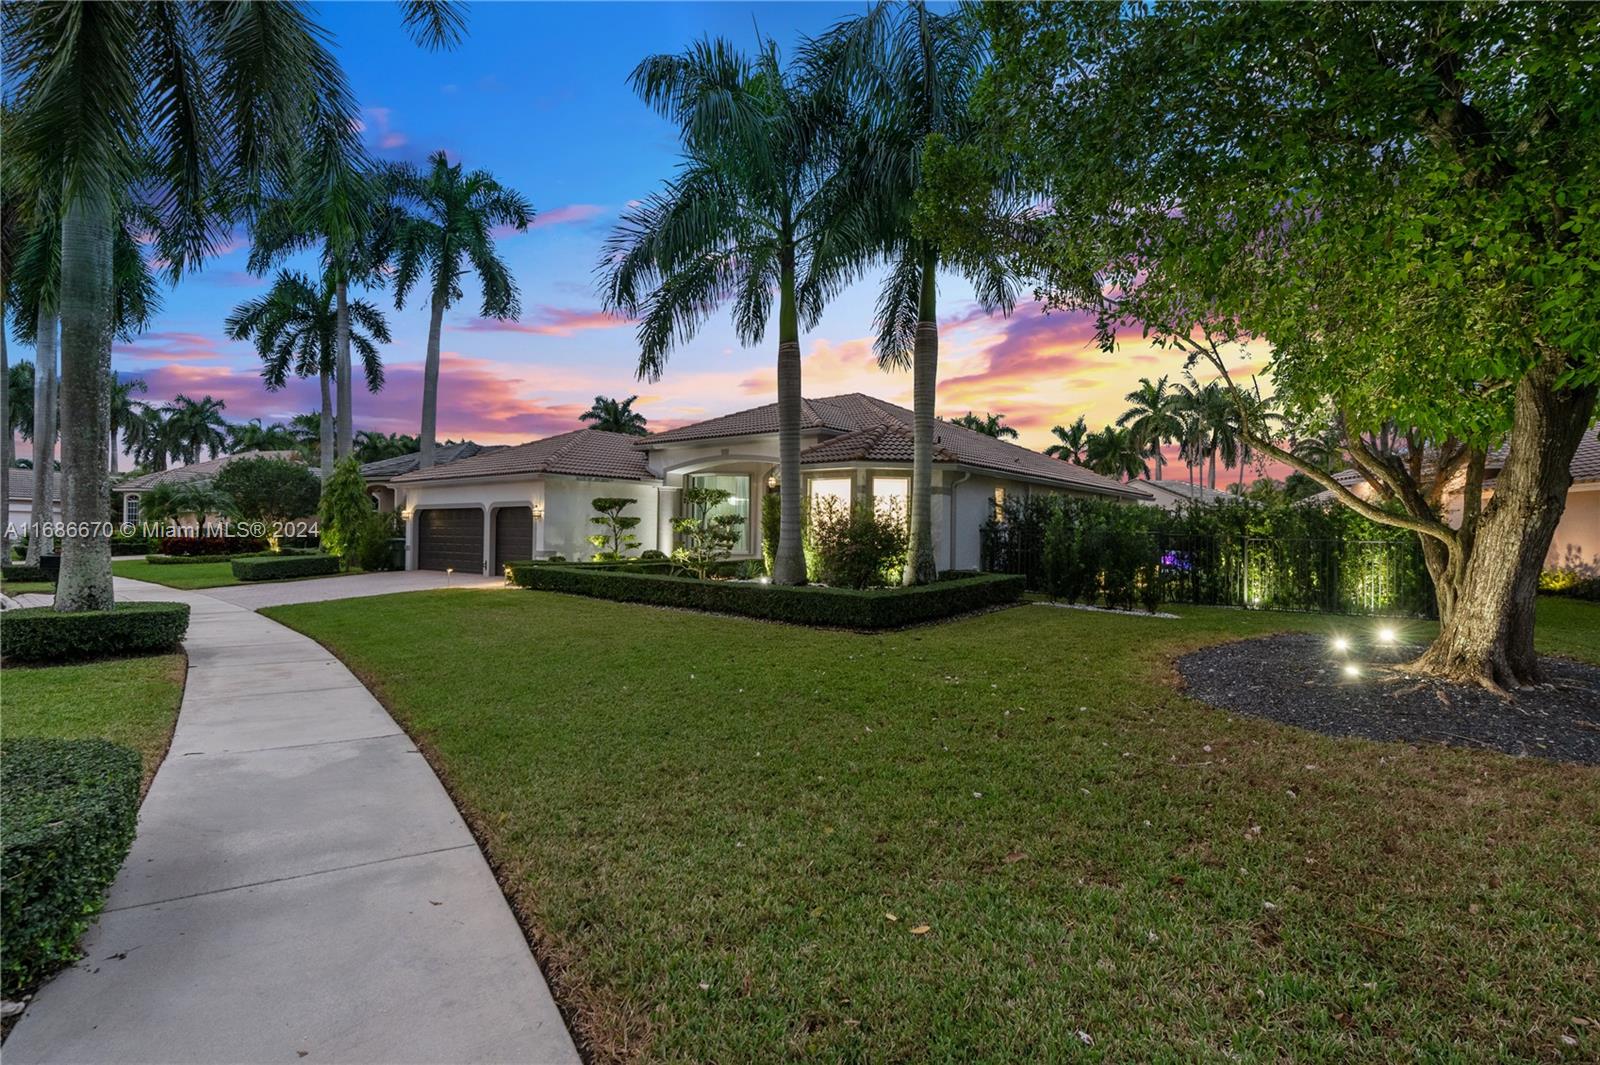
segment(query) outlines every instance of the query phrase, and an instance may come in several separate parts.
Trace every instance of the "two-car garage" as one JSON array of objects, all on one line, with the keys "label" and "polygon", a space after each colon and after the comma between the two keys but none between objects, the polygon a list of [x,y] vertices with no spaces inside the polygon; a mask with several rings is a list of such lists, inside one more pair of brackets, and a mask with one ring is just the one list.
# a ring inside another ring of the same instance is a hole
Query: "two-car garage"
[{"label": "two-car garage", "polygon": [[[417,568],[427,570],[454,570],[458,572],[480,574],[484,572],[484,510],[478,507],[464,508],[427,508],[418,510],[416,517]],[[522,506],[500,506],[492,510],[494,566],[492,572],[499,573],[507,563],[533,558],[534,525],[531,507]]]}]

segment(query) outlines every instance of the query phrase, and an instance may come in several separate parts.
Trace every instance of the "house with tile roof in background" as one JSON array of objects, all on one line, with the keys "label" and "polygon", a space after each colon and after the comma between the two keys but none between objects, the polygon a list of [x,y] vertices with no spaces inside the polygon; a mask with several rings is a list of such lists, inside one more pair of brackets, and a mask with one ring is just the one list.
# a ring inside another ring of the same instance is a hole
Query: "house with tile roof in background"
[{"label": "house with tile roof in background", "polygon": [[[583,428],[522,445],[490,450],[394,476],[384,483],[407,526],[407,568],[450,569],[471,573],[497,572],[511,561],[555,556],[576,559],[589,557],[593,498],[627,496],[637,501],[627,513],[642,519],[636,530],[641,549],[673,550],[672,520],[681,515],[683,490],[694,487],[720,488],[731,493],[725,509],[746,519],[735,558],[761,557],[761,495],[778,488],[777,406],[769,404],[643,437]],[[938,420],[934,451],[933,525],[936,562],[941,570],[978,568],[981,527],[1005,500],[1043,493],[1091,496],[1140,503],[1150,498],[1141,485],[1121,483],[1040,453]],[[866,395],[854,393],[802,401],[802,492],[814,502],[828,496],[848,505],[864,499],[891,500],[908,515],[912,456],[912,411]]]},{"label": "house with tile roof in background", "polygon": [[[112,486],[112,491],[118,502],[117,510],[122,522],[132,524],[139,522],[141,495],[161,484],[196,484],[210,481],[230,463],[250,459],[269,459],[303,462],[304,458],[298,451],[288,450],[272,451],[248,451],[221,455],[212,459],[168,468],[128,478]],[[215,521],[217,516],[207,515],[206,521]]]}]

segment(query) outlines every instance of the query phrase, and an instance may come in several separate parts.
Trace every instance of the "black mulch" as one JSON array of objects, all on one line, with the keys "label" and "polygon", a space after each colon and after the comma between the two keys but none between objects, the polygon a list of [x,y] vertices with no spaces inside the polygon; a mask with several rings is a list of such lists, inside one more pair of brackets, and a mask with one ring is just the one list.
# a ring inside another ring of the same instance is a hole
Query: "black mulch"
[{"label": "black mulch", "polygon": [[[1334,651],[1327,638],[1297,634],[1253,639],[1215,646],[1183,656],[1177,664],[1189,696],[1220,708],[1338,736],[1453,745],[1587,764],[1600,764],[1600,667],[1554,658],[1543,659],[1547,684],[1517,691],[1509,702],[1482,688],[1443,684],[1404,672],[1402,664],[1422,654],[1422,646],[1358,647],[1347,655]],[[1345,662],[1357,663],[1361,675],[1352,678],[1343,671]]]}]

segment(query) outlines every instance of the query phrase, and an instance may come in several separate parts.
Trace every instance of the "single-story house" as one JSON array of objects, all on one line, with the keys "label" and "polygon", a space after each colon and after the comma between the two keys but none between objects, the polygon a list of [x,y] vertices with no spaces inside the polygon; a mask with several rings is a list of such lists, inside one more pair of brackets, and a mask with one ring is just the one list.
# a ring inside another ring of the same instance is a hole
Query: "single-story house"
[{"label": "single-story house", "polygon": [[[571,560],[590,557],[594,497],[628,496],[638,501],[627,513],[642,519],[635,531],[640,549],[673,550],[672,520],[680,516],[685,488],[716,487],[732,493],[724,508],[746,519],[736,559],[761,556],[761,495],[777,488],[777,406],[769,404],[644,437],[580,429],[521,445],[489,451],[400,475],[389,481],[406,522],[408,568],[453,569],[471,573],[496,572],[511,561],[560,555]],[[940,420],[935,441],[933,500],[934,552],[939,569],[977,568],[981,526],[1006,499],[1045,493],[1083,495],[1137,502],[1150,498],[1140,485],[1123,484],[1078,467]],[[911,486],[912,411],[861,393],[802,401],[801,454],[805,493],[813,501],[830,496],[848,505],[858,499],[894,500],[907,513]]]},{"label": "single-story house", "polygon": [[[362,464],[360,471],[375,506],[381,512],[392,512],[399,508],[401,502],[392,483],[395,479],[420,468],[420,451],[403,455]],[[435,463],[441,465],[476,455],[485,451],[499,450],[502,445],[480,445],[470,440],[438,444],[435,449]]]},{"label": "single-story house", "polygon": [[269,459],[303,461],[303,457],[299,452],[291,450],[251,451],[221,455],[209,460],[169,468],[130,478],[113,485],[112,490],[120,501],[120,511],[123,523],[137,523],[140,519],[140,498],[143,493],[161,484],[181,484],[207,481],[213,478],[230,463],[246,459]]},{"label": "single-story house", "polygon": [[[1569,489],[1562,517],[1555,531],[1545,562],[1546,568],[1570,570],[1589,576],[1600,575],[1600,436],[1590,432],[1585,435],[1575,452],[1569,468],[1573,481]],[[1461,517],[1464,475],[1459,475],[1447,488],[1444,499],[1446,521],[1457,524]],[[1335,472],[1334,478],[1364,499],[1372,496],[1373,490],[1357,470],[1348,469]],[[1488,456],[1485,471],[1485,500],[1492,496],[1495,480],[1508,452],[1502,447]],[[1307,502],[1333,501],[1333,492],[1325,491],[1307,498]]]},{"label": "single-story house", "polygon": [[1139,480],[1138,485],[1152,497],[1141,502],[1168,510],[1175,510],[1192,503],[1209,503],[1238,498],[1229,493],[1198,484],[1192,484],[1186,481],[1166,480]]}]

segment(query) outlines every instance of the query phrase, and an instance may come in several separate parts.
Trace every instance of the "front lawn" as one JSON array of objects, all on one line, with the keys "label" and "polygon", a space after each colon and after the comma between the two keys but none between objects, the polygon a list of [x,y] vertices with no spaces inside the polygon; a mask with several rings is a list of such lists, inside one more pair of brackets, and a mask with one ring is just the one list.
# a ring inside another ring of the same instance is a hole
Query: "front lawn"
[{"label": "front lawn", "polygon": [[[154,583],[181,590],[196,590],[245,584],[279,583],[276,581],[241,581],[234,576],[231,561],[166,564],[152,563],[142,558],[114,560],[112,566],[115,575]],[[343,574],[323,575],[287,579],[322,579]],[[361,572],[358,568],[353,567],[347,573]]]},{"label": "front lawn", "polygon": [[0,591],[11,597],[32,593],[53,594],[56,586],[50,581],[10,581],[8,582],[0,582]]},{"label": "front lawn", "polygon": [[[265,612],[321,640],[355,668],[429,754],[489,851],[593,1060],[1116,1060],[1576,1057],[1599,1054],[1600,770],[1463,750],[1334,739],[1202,707],[1172,688],[1172,658],[1207,642],[1277,630],[1348,631],[1361,620],[1184,608],[1176,621],[1029,606],[882,636],[820,631],[533,592],[454,590],[273,608]],[[1593,642],[1566,607],[1541,607],[1543,645],[1573,652]]]},{"label": "front lawn", "polygon": [[1536,639],[1543,652],[1600,663],[1600,603],[1562,597],[1542,596],[1537,600],[1536,615]]},{"label": "front lawn", "polygon": [[27,736],[68,739],[100,738],[127,745],[140,753],[143,769],[143,784],[146,788],[169,744],[181,700],[187,662],[181,653],[76,664],[39,667],[5,666],[3,681],[3,733],[6,740]]}]

